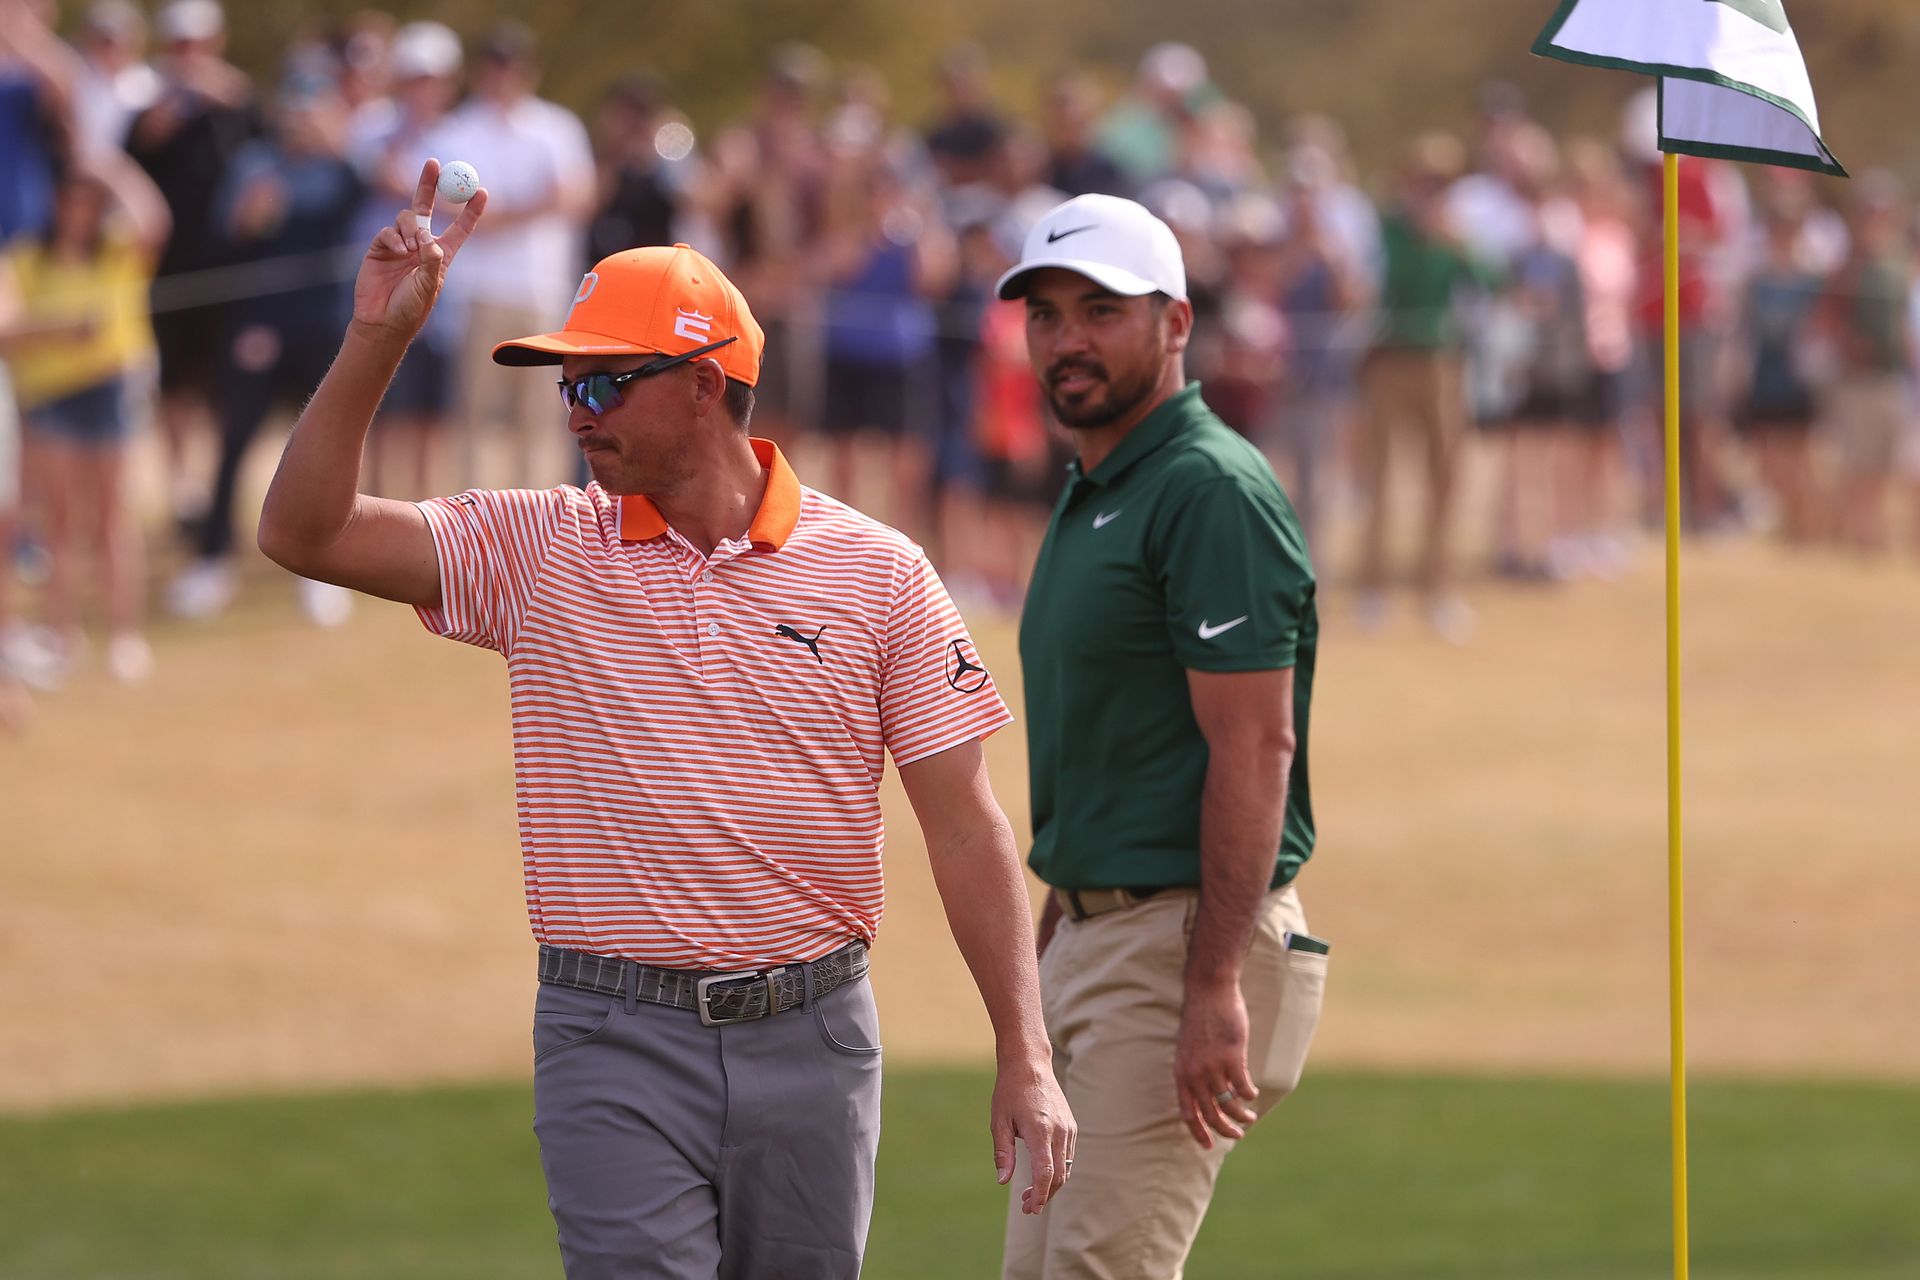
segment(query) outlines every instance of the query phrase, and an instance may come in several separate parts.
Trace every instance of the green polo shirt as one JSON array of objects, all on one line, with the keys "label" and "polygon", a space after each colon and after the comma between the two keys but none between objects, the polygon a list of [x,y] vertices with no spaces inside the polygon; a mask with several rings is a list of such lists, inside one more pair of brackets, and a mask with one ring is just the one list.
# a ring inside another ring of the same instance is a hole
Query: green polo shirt
[{"label": "green polo shirt", "polygon": [[1318,628],[1313,571],[1298,519],[1262,455],[1206,408],[1196,382],[1153,411],[1088,475],[1075,462],[1041,548],[1021,624],[1034,840],[1030,863],[1042,881],[1063,888],[1193,885],[1200,879],[1199,828],[1208,749],[1191,709],[1187,671],[1230,672],[1293,668],[1296,743],[1274,885],[1289,882],[1311,854],[1314,838],[1307,768],[1308,725]]}]

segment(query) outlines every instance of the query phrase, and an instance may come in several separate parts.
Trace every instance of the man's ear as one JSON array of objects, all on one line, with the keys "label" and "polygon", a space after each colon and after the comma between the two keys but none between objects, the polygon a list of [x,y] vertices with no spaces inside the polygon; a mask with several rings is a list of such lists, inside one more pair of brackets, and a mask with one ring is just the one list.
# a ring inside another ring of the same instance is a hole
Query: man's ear
[{"label": "man's ear", "polygon": [[694,411],[696,417],[704,417],[717,410],[722,406],[727,384],[726,377],[717,361],[702,358],[693,364],[694,392]]},{"label": "man's ear", "polygon": [[1168,351],[1172,353],[1183,353],[1188,347],[1192,335],[1194,320],[1191,302],[1183,299],[1171,299],[1163,309],[1162,323],[1166,325]]}]

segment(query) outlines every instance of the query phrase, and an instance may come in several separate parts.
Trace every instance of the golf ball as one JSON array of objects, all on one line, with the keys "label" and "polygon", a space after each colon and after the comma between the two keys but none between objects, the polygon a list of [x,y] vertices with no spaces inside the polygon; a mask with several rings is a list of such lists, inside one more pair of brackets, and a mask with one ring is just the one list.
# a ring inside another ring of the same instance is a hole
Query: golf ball
[{"label": "golf ball", "polygon": [[477,172],[472,165],[462,161],[452,161],[443,166],[440,173],[438,184],[439,195],[451,204],[466,204],[479,189],[479,180]]}]

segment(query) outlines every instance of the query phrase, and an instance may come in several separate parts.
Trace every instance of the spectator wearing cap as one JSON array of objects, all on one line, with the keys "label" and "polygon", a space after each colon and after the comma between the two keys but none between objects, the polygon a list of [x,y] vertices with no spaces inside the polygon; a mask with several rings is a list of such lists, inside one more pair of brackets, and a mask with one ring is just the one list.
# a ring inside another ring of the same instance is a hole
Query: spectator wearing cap
[{"label": "spectator wearing cap", "polygon": [[[1052,427],[1045,400],[1034,383],[1026,348],[1024,308],[999,298],[990,289],[973,366],[975,376],[973,442],[984,498],[971,534],[955,520],[943,545],[945,555],[963,554],[972,576],[972,587],[1009,615],[1017,613],[1067,458],[1067,444]],[[1017,258],[1017,251],[1009,253],[992,222],[961,225],[959,240],[963,271],[993,284]],[[964,553],[948,544],[967,542]]]},{"label": "spectator wearing cap", "polygon": [[[385,110],[362,109],[356,116],[348,153],[368,191],[356,219],[352,243],[364,246],[391,220],[392,210],[410,198],[420,165],[428,158],[427,138],[442,121],[457,96],[464,55],[458,35],[441,23],[419,20],[396,30],[386,58],[393,97]],[[388,496],[420,497],[433,492],[449,412],[453,406],[455,362],[462,338],[457,307],[438,307],[409,350],[376,416],[369,457],[368,480],[372,490]]]},{"label": "spectator wearing cap", "polygon": [[1829,283],[1824,304],[1826,326],[1837,348],[1839,370],[1825,394],[1823,429],[1836,455],[1839,477],[1836,529],[1841,540],[1856,551],[1879,552],[1887,547],[1889,493],[1914,412],[1910,373],[1913,345],[1909,308],[1913,271],[1906,229],[1906,206],[1898,180],[1890,172],[1874,171],[1862,176],[1855,193],[1851,227],[1851,255]]},{"label": "spectator wearing cap", "polygon": [[[219,457],[208,507],[193,536],[194,561],[168,588],[168,607],[180,617],[205,618],[223,611],[234,598],[238,580],[233,560],[235,507],[241,470],[257,433],[274,406],[299,404],[324,374],[328,340],[350,308],[350,282],[341,273],[342,257],[354,249],[352,219],[365,193],[359,174],[345,156],[346,108],[333,80],[336,67],[324,47],[312,46],[296,55],[279,91],[271,134],[238,151],[214,200],[213,213],[229,261],[252,265],[253,292],[232,304],[220,345],[215,408],[220,438]],[[351,610],[348,594],[321,583],[301,582],[301,603],[316,625],[339,625]]]},{"label": "spectator wearing cap", "polygon": [[1178,139],[1174,174],[1199,188],[1217,207],[1244,193],[1264,190],[1269,186],[1258,155],[1258,125],[1248,107],[1213,94],[1184,117]]},{"label": "spectator wearing cap", "polygon": [[1037,130],[1022,124],[1007,129],[995,150],[984,191],[976,193],[998,204],[998,211],[993,220],[993,231],[1007,260],[1016,260],[1030,228],[1060,203],[1065,195],[1048,182],[1049,162],[1044,140]]},{"label": "spectator wearing cap", "polygon": [[520,828],[541,983],[534,1013],[534,1124],[570,1280],[646,1275],[856,1277],[870,1211],[879,1123],[880,1037],[866,969],[883,902],[879,779],[890,752],[926,835],[936,881],[995,1028],[1000,1066],[990,1117],[1000,1179],[1012,1179],[1016,1137],[1035,1155],[1025,1204],[1036,1214],[1064,1184],[1075,1131],[1050,1069],[1013,836],[991,795],[980,741],[1011,718],[925,555],[903,536],[800,484],[776,444],[747,435],[764,340],[745,300],[710,261],[683,245],[617,253],[584,276],[562,329],[499,344],[494,357],[527,379],[559,366],[568,434],[588,458],[594,479],[584,488],[471,492],[415,505],[356,493],[360,455],[375,403],[489,201],[484,189],[438,239],[428,232],[438,167],[426,165],[411,207],[368,250],[345,343],[297,426],[262,513],[261,547],[293,570],[414,605],[430,631],[502,653],[512,692]]},{"label": "spectator wearing cap", "polygon": [[1228,264],[1219,244],[1215,206],[1203,190],[1181,177],[1166,177],[1144,186],[1138,201],[1171,228],[1180,246],[1185,275],[1186,296],[1195,318],[1193,337],[1185,355],[1185,365],[1198,381],[1210,384],[1219,370],[1226,338],[1221,322]]},{"label": "spectator wearing cap", "polygon": [[935,337],[933,360],[936,403],[930,477],[935,532],[931,543],[936,559],[951,580],[960,579],[955,592],[966,602],[986,595],[984,508],[982,501],[986,477],[980,447],[978,390],[987,312],[1003,306],[993,298],[992,287],[1006,264],[992,246],[991,227],[999,202],[977,184],[948,195],[952,202],[944,215],[953,233],[953,270],[946,290],[934,305]]},{"label": "spectator wearing cap", "polygon": [[587,262],[592,263],[624,249],[672,244],[680,239],[688,205],[700,177],[694,130],[667,100],[665,86],[656,73],[636,70],[616,82],[604,96],[594,120],[593,137],[598,182],[596,207],[587,235]]},{"label": "spectator wearing cap", "polygon": [[1333,163],[1324,150],[1301,144],[1289,156],[1278,257],[1277,299],[1288,334],[1286,368],[1272,411],[1256,434],[1287,462],[1288,490],[1311,548],[1320,548],[1326,517],[1329,461],[1340,453],[1337,444],[1351,416],[1362,338],[1357,330],[1366,317],[1370,270],[1339,220],[1340,199]]},{"label": "spectator wearing cap", "polygon": [[1204,98],[1210,82],[1204,56],[1187,44],[1166,41],[1149,49],[1142,57],[1130,93],[1107,114],[1099,129],[1100,148],[1115,161],[1133,184],[1140,186],[1171,173],[1178,159],[1180,137],[1194,107]]},{"label": "spectator wearing cap", "polygon": [[1389,485],[1394,459],[1412,452],[1421,467],[1425,504],[1416,584],[1430,625],[1448,642],[1465,643],[1474,628],[1472,611],[1455,592],[1452,550],[1453,502],[1467,420],[1460,324],[1454,302],[1457,289],[1490,286],[1499,279],[1499,270],[1477,257],[1459,230],[1446,199],[1463,163],[1460,143],[1450,135],[1430,134],[1412,144],[1403,165],[1396,204],[1383,220],[1384,267],[1374,342],[1363,369],[1363,452],[1369,505],[1362,541],[1356,614],[1364,628],[1383,626],[1387,613],[1387,539],[1393,498]]},{"label": "spectator wearing cap", "polygon": [[1037,560],[1020,625],[1033,817],[1032,869],[1051,890],[1039,927],[1043,1003],[1060,1081],[1081,1123],[1077,1175],[1042,1219],[1009,1213],[1002,1275],[1007,1278],[1180,1275],[1229,1150],[1298,1083],[1322,1002],[1327,945],[1309,936],[1295,881],[1315,846],[1306,743],[1319,631],[1313,566],[1287,500],[1264,457],[1213,414],[1183,367],[1193,321],[1179,245],[1172,229],[1135,202],[1092,194],[1065,203],[1033,228],[1019,263],[998,282],[1000,297],[1024,299],[1030,366],[1077,451]]},{"label": "spectator wearing cap", "polygon": [[1132,185],[1118,164],[1094,144],[1097,96],[1094,87],[1084,72],[1072,71],[1057,77],[1049,89],[1045,107],[1043,130],[1049,156],[1049,183],[1065,197],[1094,193],[1129,195]]},{"label": "spectator wearing cap", "polygon": [[1581,568],[1567,541],[1574,527],[1564,475],[1566,461],[1596,376],[1589,331],[1589,302],[1579,261],[1582,215],[1570,196],[1555,141],[1544,128],[1528,121],[1516,133],[1513,146],[1518,155],[1518,187],[1530,228],[1529,240],[1508,265],[1507,299],[1521,342],[1514,365],[1519,396],[1503,426],[1506,447],[1496,519],[1495,570],[1506,576],[1541,584],[1571,578]]},{"label": "spectator wearing cap", "polygon": [[1275,201],[1264,193],[1249,193],[1226,202],[1218,212],[1214,237],[1222,254],[1223,266],[1218,325],[1220,339],[1215,370],[1209,385],[1209,404],[1225,423],[1270,453],[1276,441],[1260,432],[1271,417],[1286,366],[1288,330],[1279,305],[1284,219]]},{"label": "spectator wearing cap", "polygon": [[503,23],[487,33],[472,69],[472,95],[427,134],[428,155],[472,163],[495,197],[492,217],[476,237],[448,300],[459,310],[462,338],[454,364],[461,395],[462,472],[469,483],[481,477],[484,436],[497,428],[508,440],[506,477],[514,484],[544,485],[565,472],[550,435],[551,404],[524,379],[513,378],[491,362],[487,335],[532,329],[551,321],[567,302],[564,282],[579,271],[585,227],[595,200],[595,168],[589,135],[579,118],[565,108],[534,95],[540,76],[532,33],[520,23]]},{"label": "spectator wearing cap", "polygon": [[381,111],[390,103],[391,73],[391,42],[397,31],[397,22],[390,15],[371,9],[360,11],[340,23],[333,32],[330,45],[338,61],[338,88],[351,120],[357,122],[364,113]]},{"label": "spectator wearing cap", "polygon": [[160,96],[130,126],[126,148],[160,188],[172,215],[171,234],[159,260],[153,293],[153,318],[159,365],[159,421],[170,500],[176,516],[184,518],[205,501],[204,487],[185,471],[197,441],[211,434],[212,404],[228,322],[227,296],[206,272],[225,263],[228,244],[213,207],[236,152],[264,131],[265,121],[250,78],[224,60],[225,14],[214,0],[173,0],[157,14],[155,26],[159,45]]},{"label": "spectator wearing cap", "polygon": [[148,24],[142,11],[127,0],[99,0],[88,8],[78,42],[81,63],[75,85],[76,141],[81,152],[94,155],[124,147],[132,120],[156,100],[164,87],[160,75],[145,59]]},{"label": "spectator wearing cap", "polygon": [[940,410],[935,301],[951,291],[958,265],[952,238],[927,199],[910,190],[894,168],[875,156],[845,158],[837,168],[829,223],[820,248],[820,264],[828,284],[825,301],[825,393],[821,429],[832,442],[835,491],[869,510],[873,496],[856,492],[857,459],[868,455],[888,478],[887,511],[896,524],[923,521],[929,501]]},{"label": "spectator wearing cap", "polygon": [[[1354,165],[1345,130],[1331,117],[1309,113],[1294,117],[1287,125],[1286,181],[1291,188],[1311,190],[1320,221],[1347,260],[1359,267],[1369,297],[1377,289],[1382,257],[1379,218],[1373,199],[1355,184]],[[1364,343],[1365,315],[1349,326],[1349,340],[1356,349]]]},{"label": "spectator wearing cap", "polygon": [[[703,239],[708,229],[694,214],[702,167],[693,130],[682,115],[668,104],[664,82],[655,72],[642,69],[620,78],[604,95],[591,123],[597,177],[595,209],[586,233],[587,265],[629,248],[668,245],[684,239]],[[589,471],[584,456],[576,465],[576,482],[585,485]]]},{"label": "spectator wearing cap", "polygon": [[[1731,493],[1725,471],[1727,434],[1723,336],[1732,307],[1722,269],[1731,247],[1744,244],[1746,233],[1746,190],[1732,164],[1705,158],[1680,164],[1678,253],[1680,468],[1682,529],[1692,533],[1720,526],[1729,515]],[[1651,267],[1657,256],[1649,249],[1649,269],[1640,272],[1635,311],[1637,358],[1646,381],[1637,424],[1644,518],[1658,524],[1664,462],[1665,272]],[[1622,145],[1634,167],[1643,226],[1660,227],[1664,218],[1663,162],[1657,146],[1658,93],[1648,85],[1623,110]]]},{"label": "spectator wearing cap", "polygon": [[[1633,308],[1642,266],[1632,196],[1616,149],[1592,138],[1574,138],[1567,147],[1572,194],[1580,218],[1576,257],[1586,309],[1586,334],[1593,379],[1578,400],[1574,435],[1564,461],[1565,534],[1555,557],[1579,573],[1609,576],[1623,568],[1628,552],[1620,530],[1623,431],[1629,406],[1634,353]],[[1810,316],[1820,283],[1810,279],[1806,309]]]},{"label": "spectator wearing cap", "polygon": [[1474,170],[1453,182],[1446,195],[1454,221],[1484,259],[1501,263],[1510,262],[1534,242],[1533,222],[1524,192],[1529,182],[1530,150],[1539,127],[1527,115],[1525,98],[1510,84],[1495,82],[1483,88]]},{"label": "spectator wearing cap", "polygon": [[949,186],[963,186],[986,179],[993,152],[1008,126],[992,104],[991,71],[985,52],[976,45],[962,45],[948,52],[941,60],[939,79],[944,100],[940,115],[926,130],[925,145],[942,182]]},{"label": "spectator wearing cap", "polygon": [[1764,247],[1745,284],[1740,327],[1744,389],[1734,421],[1755,453],[1760,478],[1780,507],[1781,529],[1788,541],[1802,543],[1814,537],[1820,522],[1815,500],[1815,467],[1811,448],[1817,396],[1809,374],[1807,354],[1821,317],[1826,274],[1813,268],[1804,253],[1807,206],[1785,185],[1769,185],[1763,217]]},{"label": "spectator wearing cap", "polygon": [[770,55],[753,114],[717,134],[700,190],[699,207],[716,232],[730,271],[753,300],[767,336],[767,354],[756,395],[763,433],[785,439],[817,422],[820,412],[823,340],[816,273],[807,253],[822,235],[827,203],[827,156],[813,116],[828,68],[824,55],[808,44],[786,44]]}]

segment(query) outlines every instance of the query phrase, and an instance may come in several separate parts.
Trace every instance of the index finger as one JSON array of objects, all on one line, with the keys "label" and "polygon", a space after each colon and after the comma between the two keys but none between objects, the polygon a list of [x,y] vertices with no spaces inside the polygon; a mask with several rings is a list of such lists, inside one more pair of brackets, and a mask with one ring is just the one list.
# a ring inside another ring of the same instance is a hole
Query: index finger
[{"label": "index finger", "polygon": [[422,248],[423,237],[430,238],[433,207],[440,166],[436,159],[429,158],[423,165],[412,203],[396,216],[395,224],[409,252],[417,252]]},{"label": "index finger", "polygon": [[412,211],[421,218],[430,219],[433,211],[441,165],[437,158],[428,158],[423,165],[411,207]]}]

